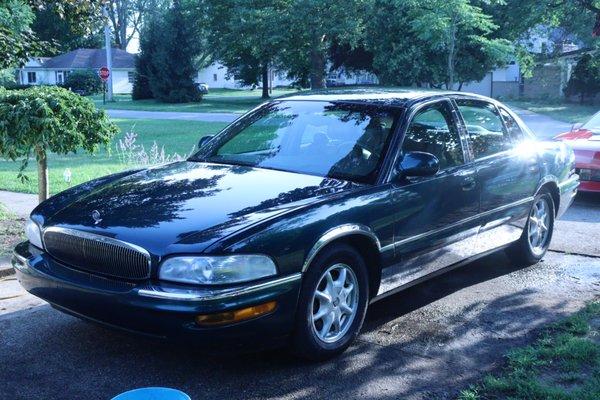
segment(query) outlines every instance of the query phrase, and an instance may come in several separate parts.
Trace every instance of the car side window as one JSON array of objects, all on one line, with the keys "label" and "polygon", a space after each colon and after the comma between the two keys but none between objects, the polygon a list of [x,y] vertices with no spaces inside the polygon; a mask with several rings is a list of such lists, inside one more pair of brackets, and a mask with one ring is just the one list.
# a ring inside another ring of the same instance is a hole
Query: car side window
[{"label": "car side window", "polygon": [[512,142],[507,132],[505,132],[502,119],[497,109],[493,104],[483,101],[458,99],[456,103],[465,123],[475,159],[481,158],[508,150],[512,149]]},{"label": "car side window", "polygon": [[418,151],[430,153],[436,156],[439,160],[441,170],[447,168],[464,164],[464,156],[459,133],[454,122],[451,109],[447,102],[440,102],[419,110],[412,120],[407,130],[403,143],[402,149],[404,153],[412,151]]},{"label": "car side window", "polygon": [[520,142],[525,139],[525,135],[521,128],[517,122],[510,114],[508,111],[501,107],[499,109],[503,120],[509,135],[511,139],[515,142]]}]

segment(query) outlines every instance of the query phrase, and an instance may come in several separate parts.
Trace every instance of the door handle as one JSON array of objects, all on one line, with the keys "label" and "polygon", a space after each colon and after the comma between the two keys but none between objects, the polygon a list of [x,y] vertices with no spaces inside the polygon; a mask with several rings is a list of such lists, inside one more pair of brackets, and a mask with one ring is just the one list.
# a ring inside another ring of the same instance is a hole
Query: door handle
[{"label": "door handle", "polygon": [[476,187],[476,183],[475,179],[471,177],[468,177],[464,179],[461,185],[461,186],[464,191],[468,191],[472,190]]}]

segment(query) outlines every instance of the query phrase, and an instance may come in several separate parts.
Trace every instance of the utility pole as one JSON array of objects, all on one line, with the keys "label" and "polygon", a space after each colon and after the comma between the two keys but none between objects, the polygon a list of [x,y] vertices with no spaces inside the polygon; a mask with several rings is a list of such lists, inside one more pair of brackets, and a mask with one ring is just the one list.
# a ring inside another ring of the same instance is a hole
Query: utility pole
[{"label": "utility pole", "polygon": [[109,23],[108,6],[106,3],[103,8],[104,24],[105,43],[106,55],[106,66],[108,67],[110,75],[106,84],[107,86],[107,99],[109,102],[113,101],[113,82],[112,59],[111,34]]}]

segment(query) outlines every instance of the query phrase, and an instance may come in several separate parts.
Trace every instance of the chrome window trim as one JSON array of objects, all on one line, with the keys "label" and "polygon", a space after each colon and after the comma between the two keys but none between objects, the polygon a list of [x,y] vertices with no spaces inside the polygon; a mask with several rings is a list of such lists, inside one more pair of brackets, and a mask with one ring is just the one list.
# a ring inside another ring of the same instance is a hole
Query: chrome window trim
[{"label": "chrome window trim", "polygon": [[141,253],[146,257],[150,274],[151,260],[150,253],[145,249],[139,246],[123,241],[105,236],[74,229],[53,226],[42,229],[42,240],[45,249],[45,236],[46,232],[53,232],[62,233],[78,237],[102,242],[115,245],[132,249]]},{"label": "chrome window trim", "polygon": [[302,272],[306,271],[313,260],[321,249],[329,243],[339,238],[353,234],[360,234],[366,236],[372,240],[381,253],[382,249],[380,241],[371,228],[361,224],[344,224],[331,229],[323,234],[316,242],[310,250],[306,258],[302,268]]},{"label": "chrome window trim", "polygon": [[406,134],[413,120],[417,114],[425,108],[432,106],[438,103],[446,103],[450,112],[452,114],[454,126],[458,132],[463,155],[463,163],[440,171],[438,173],[446,172],[448,169],[464,167],[470,159],[465,147],[466,142],[460,129],[459,118],[450,98],[446,97],[436,97],[419,102],[411,106],[406,112],[404,120],[406,121],[401,127],[398,132],[399,140],[395,143],[391,143],[391,145],[397,144],[397,148],[394,149],[390,147],[389,151],[392,153],[391,162],[384,174],[383,183],[391,183],[395,181],[394,168],[399,159],[402,154],[402,148]]},{"label": "chrome window trim", "polygon": [[158,287],[154,287],[137,289],[137,294],[141,296],[166,300],[193,302],[198,302],[224,300],[238,297],[244,295],[290,283],[301,279],[302,273],[296,273],[291,275],[251,285],[236,288],[220,289],[216,290],[212,289],[207,289],[203,292],[199,291],[195,293],[188,290],[182,290],[178,292],[174,290],[169,292],[162,290]]}]

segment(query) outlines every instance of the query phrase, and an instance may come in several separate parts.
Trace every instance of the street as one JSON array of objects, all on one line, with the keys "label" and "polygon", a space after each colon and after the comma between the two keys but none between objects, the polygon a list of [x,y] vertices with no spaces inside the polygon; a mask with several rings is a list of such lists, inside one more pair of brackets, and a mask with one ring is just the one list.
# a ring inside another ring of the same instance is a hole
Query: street
[{"label": "street", "polygon": [[245,355],[206,356],[183,343],[169,344],[110,330],[63,314],[23,291],[13,276],[0,281],[0,395],[1,399],[39,398],[70,399],[107,399],[129,389],[148,386],[167,386],[185,391],[194,399],[228,398],[295,399],[324,398],[413,399],[456,398],[457,391],[503,363],[502,355],[512,347],[525,344],[534,337],[538,328],[573,312],[600,294],[600,197],[580,194],[571,209],[557,225],[551,250],[540,264],[525,268],[514,267],[502,253],[497,253],[371,305],[359,342],[339,358],[318,364],[297,360],[280,351]]}]

